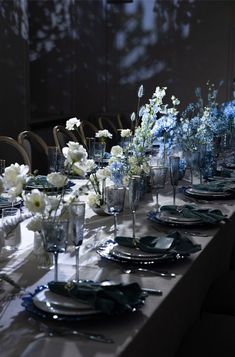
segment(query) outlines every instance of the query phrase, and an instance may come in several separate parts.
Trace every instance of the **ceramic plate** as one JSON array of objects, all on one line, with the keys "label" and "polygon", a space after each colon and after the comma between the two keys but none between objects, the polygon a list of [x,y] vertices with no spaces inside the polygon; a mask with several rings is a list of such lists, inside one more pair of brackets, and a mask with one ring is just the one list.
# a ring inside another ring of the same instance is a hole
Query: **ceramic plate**
[{"label": "ceramic plate", "polygon": [[87,305],[81,303],[72,298],[53,293],[49,289],[45,289],[40,292],[33,297],[33,302],[35,306],[39,309],[49,313],[55,314],[66,315],[76,316],[89,315],[93,315],[98,313],[98,311],[92,309]]},{"label": "ceramic plate", "polygon": [[110,240],[98,248],[97,252],[101,257],[114,262],[126,264],[141,265],[153,265],[158,264],[162,262],[169,261],[175,261],[179,259],[183,259],[185,257],[176,253],[176,252],[172,253],[156,254],[152,257],[140,258],[141,259],[131,257],[127,255],[120,253],[121,251],[119,250],[120,255],[117,252],[119,251],[117,250],[116,250],[116,255],[114,254],[113,256],[113,248],[119,246],[114,241]]},{"label": "ceramic plate", "polygon": [[110,255],[111,255],[119,259],[129,260],[134,261],[132,260],[139,261],[149,261],[159,259],[160,256],[161,258],[163,254],[161,253],[154,253],[156,254],[141,251],[137,249],[133,248],[126,247],[118,245],[115,245],[110,251]]},{"label": "ceramic plate", "polygon": [[192,188],[188,188],[184,190],[185,195],[191,196],[197,198],[202,198],[213,199],[217,199],[221,198],[221,199],[225,198],[229,198],[233,197],[233,193],[229,192],[215,192],[211,191],[199,190]]},{"label": "ceramic plate", "polygon": [[175,216],[173,220],[171,215],[166,215],[161,213],[163,212],[155,213],[157,212],[150,212],[148,215],[148,219],[154,223],[172,226],[177,227],[183,227],[187,226],[188,227],[203,226],[207,224],[201,220],[201,219],[196,218],[198,219],[191,218],[187,219],[181,219],[181,217]]},{"label": "ceramic plate", "polygon": [[19,198],[17,198],[14,202],[10,201],[7,197],[0,197],[0,210],[2,210],[4,208],[16,207],[20,207],[22,203],[22,200]]}]

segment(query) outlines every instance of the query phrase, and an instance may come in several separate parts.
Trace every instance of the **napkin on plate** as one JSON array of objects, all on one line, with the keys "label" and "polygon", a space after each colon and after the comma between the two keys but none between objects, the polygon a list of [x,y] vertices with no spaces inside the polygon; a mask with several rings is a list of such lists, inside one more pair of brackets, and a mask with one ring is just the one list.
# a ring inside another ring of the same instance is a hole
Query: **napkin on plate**
[{"label": "napkin on plate", "polygon": [[200,220],[206,223],[215,224],[220,222],[221,221],[226,220],[226,216],[218,209],[202,208],[191,205],[186,205],[178,207],[179,206],[171,205],[165,205],[160,208],[161,212],[167,211],[175,216],[183,217],[188,218],[200,218]]},{"label": "napkin on plate", "polygon": [[[163,254],[168,253],[184,255],[188,255],[197,252],[201,249],[201,245],[193,243],[190,239],[176,231],[162,237],[146,236],[136,239],[129,237],[124,237],[118,236],[115,238],[115,242],[122,246],[137,248],[145,252],[156,253],[161,253]],[[165,244],[163,243],[165,239]]]},{"label": "napkin on plate", "polygon": [[124,312],[133,311],[143,305],[146,294],[147,293],[143,292],[138,283],[125,284],[120,284],[102,285],[102,283],[98,283],[90,281],[86,282],[72,282],[74,281],[66,282],[57,282],[53,281],[48,283],[49,289],[54,293],[60,294],[66,296],[72,297],[77,299],[81,302],[86,304],[99,311],[109,315],[119,314]]},{"label": "napkin on plate", "polygon": [[206,184],[194,184],[192,187],[192,188],[203,191],[216,192],[229,192],[234,193],[235,191],[235,184],[231,182],[220,180],[222,181],[213,181]]}]

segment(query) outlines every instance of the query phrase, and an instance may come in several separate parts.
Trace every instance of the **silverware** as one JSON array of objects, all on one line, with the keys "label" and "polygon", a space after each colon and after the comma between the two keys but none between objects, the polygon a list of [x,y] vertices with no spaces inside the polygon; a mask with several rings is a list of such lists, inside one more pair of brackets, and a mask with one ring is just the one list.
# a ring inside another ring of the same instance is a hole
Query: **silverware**
[{"label": "silverware", "polygon": [[50,337],[54,337],[73,336],[82,337],[86,339],[91,340],[95,342],[109,343],[114,343],[114,340],[101,334],[99,334],[88,332],[76,330],[65,327],[61,327],[51,328],[45,324],[41,322],[40,323],[32,317],[31,316],[28,320],[28,321],[33,327],[37,327],[41,331],[40,333],[36,335],[36,339],[45,337],[49,336]]},{"label": "silverware", "polygon": [[150,295],[154,295],[161,296],[163,294],[161,290],[154,289],[148,288],[142,288],[142,291],[145,292]]},{"label": "silverware", "polygon": [[144,272],[153,274],[157,276],[160,276],[166,278],[175,278],[176,276],[176,274],[175,273],[163,272],[153,270],[142,268],[131,268],[127,269],[124,269],[124,273],[127,274],[129,274],[139,272]]}]

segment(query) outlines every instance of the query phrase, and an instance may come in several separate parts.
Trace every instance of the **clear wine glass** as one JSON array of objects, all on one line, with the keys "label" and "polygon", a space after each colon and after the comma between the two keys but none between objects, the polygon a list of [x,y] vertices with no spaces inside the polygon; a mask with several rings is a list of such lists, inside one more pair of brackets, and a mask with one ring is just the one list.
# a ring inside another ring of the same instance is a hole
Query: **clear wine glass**
[{"label": "clear wine glass", "polygon": [[72,203],[70,206],[70,219],[71,229],[72,241],[74,245],[75,249],[76,257],[76,267],[75,280],[79,282],[79,253],[81,245],[82,245],[84,232],[85,212],[85,202],[75,202],[77,203]]},{"label": "clear wine glass", "polygon": [[136,210],[137,210],[140,197],[140,187],[141,177],[139,176],[132,176],[129,180],[129,184],[128,189],[129,187],[128,194],[129,202],[129,206],[132,212],[132,228],[133,232],[132,237],[135,238],[136,234]]},{"label": "clear wine glass", "polygon": [[60,221],[53,219],[49,219],[42,222],[42,233],[44,244],[44,248],[49,252],[53,253],[54,257],[54,280],[58,282],[58,254],[66,251],[67,244],[68,230],[68,221]]},{"label": "clear wine glass", "polygon": [[118,214],[123,211],[124,204],[125,198],[125,191],[126,191],[125,187],[121,186],[122,187],[116,186],[107,186],[105,189],[105,199],[107,212],[113,215],[114,219],[114,239],[117,235],[117,214]]},{"label": "clear wine glass", "polygon": [[170,176],[171,184],[173,187],[173,205],[175,205],[176,192],[176,188],[178,184],[179,178],[179,168],[180,158],[176,156],[170,156],[169,158]]},{"label": "clear wine glass", "polygon": [[150,170],[151,181],[151,185],[154,190],[156,197],[156,211],[158,212],[160,207],[159,202],[159,190],[164,188],[165,187],[166,179],[168,168],[163,166],[152,166]]}]

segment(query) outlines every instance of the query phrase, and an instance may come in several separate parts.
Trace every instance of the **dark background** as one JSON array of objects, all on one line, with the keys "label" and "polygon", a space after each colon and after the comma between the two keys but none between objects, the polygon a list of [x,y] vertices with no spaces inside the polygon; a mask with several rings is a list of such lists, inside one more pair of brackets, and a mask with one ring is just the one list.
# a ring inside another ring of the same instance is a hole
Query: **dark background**
[{"label": "dark background", "polygon": [[235,1],[171,0],[132,0],[127,1],[87,0],[1,0],[0,8],[0,135],[7,135],[16,138],[19,132],[28,129],[39,132],[50,145],[53,141],[51,129],[54,125],[63,124],[71,117],[76,116],[81,119],[95,120],[97,113],[106,112],[114,114],[121,113],[126,117],[125,127],[129,126],[129,114],[136,109],[138,88],[143,83],[145,90],[144,103],[150,98],[156,86],[166,86],[170,97],[174,93],[181,101],[181,110],[194,98],[194,89],[199,86],[204,87],[208,79],[216,85],[223,79],[224,84],[220,91],[219,101],[231,100],[233,90],[232,83],[235,76]]}]

